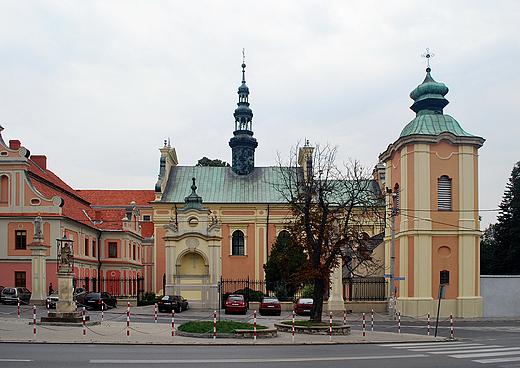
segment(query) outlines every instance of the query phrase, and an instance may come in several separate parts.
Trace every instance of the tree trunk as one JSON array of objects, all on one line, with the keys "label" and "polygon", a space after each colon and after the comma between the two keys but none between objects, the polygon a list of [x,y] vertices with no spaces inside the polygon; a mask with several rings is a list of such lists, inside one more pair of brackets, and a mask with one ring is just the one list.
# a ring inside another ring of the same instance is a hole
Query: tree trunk
[{"label": "tree trunk", "polygon": [[325,288],[325,280],[321,278],[316,277],[314,281],[313,307],[312,309],[310,321],[314,322],[322,322],[323,303]]}]

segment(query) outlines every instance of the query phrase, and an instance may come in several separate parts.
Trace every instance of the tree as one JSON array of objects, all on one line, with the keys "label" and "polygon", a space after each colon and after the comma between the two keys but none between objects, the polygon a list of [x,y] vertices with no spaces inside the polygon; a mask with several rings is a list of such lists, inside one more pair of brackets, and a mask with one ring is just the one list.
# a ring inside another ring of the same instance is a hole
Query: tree
[{"label": "tree", "polygon": [[505,190],[502,201],[499,207],[500,211],[497,223],[491,226],[484,232],[481,243],[481,271],[490,274],[520,274],[520,160],[514,166]]},{"label": "tree", "polygon": [[210,158],[204,156],[203,158],[199,159],[197,164],[195,165],[198,166],[203,166],[222,167],[229,167],[230,165],[226,162],[219,159],[208,159]]},{"label": "tree", "polygon": [[277,296],[280,300],[284,299],[291,300],[296,290],[300,285],[298,278],[298,272],[300,268],[307,260],[307,256],[301,247],[295,246],[294,241],[287,231],[282,231],[277,237],[276,241],[271,250],[268,261],[263,266],[265,273],[266,286],[267,290],[275,291]]},{"label": "tree", "polygon": [[[285,164],[278,158],[281,181],[276,187],[288,204],[293,214],[286,225],[289,232],[295,240],[294,244],[301,247],[309,256],[298,272],[300,281],[311,280],[314,286],[314,305],[311,315],[311,321],[320,322],[322,317],[324,295],[329,290],[331,270],[336,267],[340,266],[341,254],[345,253],[365,264],[376,263],[367,251],[367,238],[364,234],[366,229],[377,234],[383,229],[384,203],[380,188],[371,177],[369,172],[356,161],[351,160],[341,169],[335,165],[337,147],[323,146],[309,147],[307,143],[303,148],[296,147],[291,150],[289,163]],[[298,163],[304,167],[304,171],[296,169]]]}]

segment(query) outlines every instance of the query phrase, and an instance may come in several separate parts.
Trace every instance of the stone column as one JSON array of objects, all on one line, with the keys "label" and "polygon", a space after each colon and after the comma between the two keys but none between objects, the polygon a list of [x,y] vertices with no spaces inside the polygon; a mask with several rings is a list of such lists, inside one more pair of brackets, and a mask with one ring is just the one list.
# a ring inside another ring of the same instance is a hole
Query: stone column
[{"label": "stone column", "polygon": [[332,286],[330,296],[328,302],[328,310],[331,311],[344,310],[344,304],[342,296],[342,271],[341,265],[333,269],[332,276]]},{"label": "stone column", "polygon": [[59,300],[56,305],[56,313],[71,313],[75,312],[75,304],[73,301],[73,281],[74,273],[66,271],[64,272],[60,270],[56,273],[58,277],[58,288]]},{"label": "stone column", "polygon": [[45,305],[46,303],[47,290],[46,273],[46,253],[50,246],[42,243],[31,243],[27,245],[31,252],[32,274],[32,293],[30,303],[32,305]]}]

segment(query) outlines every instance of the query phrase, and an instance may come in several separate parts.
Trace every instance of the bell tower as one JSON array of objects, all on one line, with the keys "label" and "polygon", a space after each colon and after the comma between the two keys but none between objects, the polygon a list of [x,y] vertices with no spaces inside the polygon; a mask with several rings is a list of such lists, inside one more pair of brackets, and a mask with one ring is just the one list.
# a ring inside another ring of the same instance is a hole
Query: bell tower
[{"label": "bell tower", "polygon": [[[402,131],[398,139],[387,148],[378,158],[386,167],[385,178],[386,186],[394,189],[392,194],[387,195],[387,207],[392,207],[394,195],[398,208],[394,211],[395,221],[395,277],[400,277],[395,283],[398,310],[408,316],[421,317],[430,312],[434,316],[437,311],[439,285],[446,284],[446,298],[442,303],[440,315],[447,316],[451,313],[457,317],[478,317],[482,315],[482,300],[480,296],[479,262],[480,252],[479,240],[481,236],[478,209],[478,150],[486,140],[465,132],[455,119],[443,111],[449,102],[444,97],[448,92],[447,86],[432,79],[429,58],[433,55],[427,50],[428,65],[424,81],[411,92],[410,96],[414,101],[411,108],[417,115]],[[389,274],[392,250],[391,232],[389,228],[385,237],[385,263]]]},{"label": "bell tower", "polygon": [[242,77],[242,82],[238,89],[239,101],[234,113],[235,121],[235,129],[233,133],[234,136],[230,139],[229,144],[232,149],[232,171],[238,175],[249,175],[254,169],[254,162],[255,150],[258,145],[257,139],[253,137],[252,124],[253,114],[248,102],[249,90],[246,84],[245,75],[245,54],[243,50]]}]

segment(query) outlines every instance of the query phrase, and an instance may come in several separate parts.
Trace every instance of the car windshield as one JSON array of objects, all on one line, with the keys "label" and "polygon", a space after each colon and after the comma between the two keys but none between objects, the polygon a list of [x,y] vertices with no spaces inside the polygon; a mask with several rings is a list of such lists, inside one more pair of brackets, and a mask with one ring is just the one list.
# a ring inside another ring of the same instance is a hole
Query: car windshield
[{"label": "car windshield", "polygon": [[4,294],[15,294],[15,289],[13,288],[6,288],[1,292]]},{"label": "car windshield", "polygon": [[228,301],[243,301],[243,296],[230,296],[228,299]]},{"label": "car windshield", "polygon": [[99,299],[101,298],[101,294],[99,293],[90,293],[85,296],[88,298]]},{"label": "car windshield", "polygon": [[313,304],[313,299],[300,299],[299,302],[299,304]]}]

